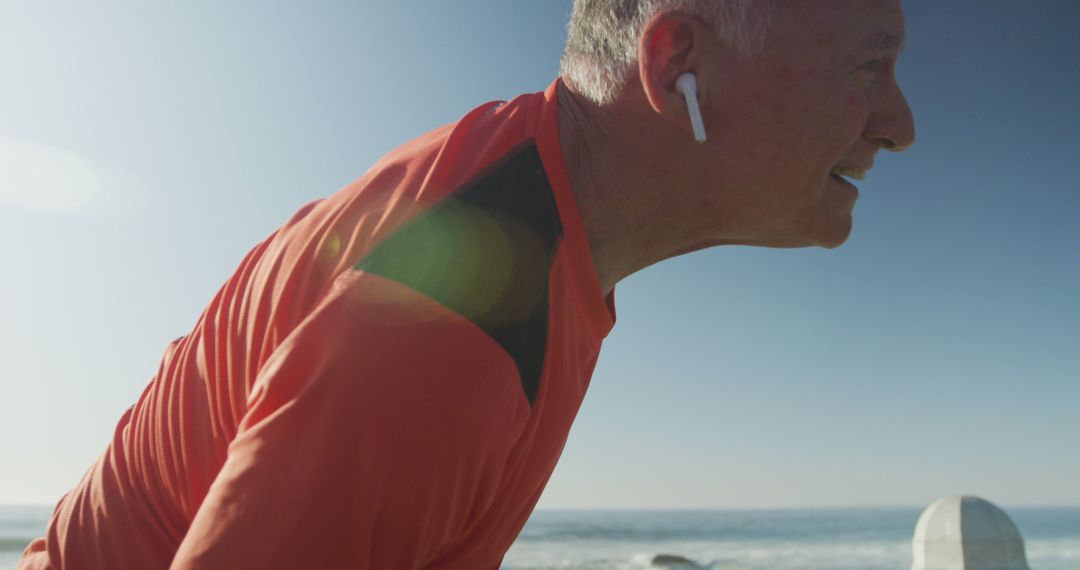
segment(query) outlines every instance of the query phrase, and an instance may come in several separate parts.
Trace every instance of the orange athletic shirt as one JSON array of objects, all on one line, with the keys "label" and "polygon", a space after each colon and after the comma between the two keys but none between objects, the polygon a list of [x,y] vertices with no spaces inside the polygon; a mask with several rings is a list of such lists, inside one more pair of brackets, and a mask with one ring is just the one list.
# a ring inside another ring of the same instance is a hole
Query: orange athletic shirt
[{"label": "orange athletic shirt", "polygon": [[385,156],[362,177],[329,198],[307,205],[248,254],[188,335],[168,345],[159,370],[138,401],[120,420],[111,443],[78,485],[59,501],[44,537],[29,544],[18,568],[152,569],[157,568],[497,568],[529,516],[557,462],[589,382],[603,339],[614,324],[614,298],[602,296],[559,146],[556,80],[546,91],[479,107],[456,123],[428,133]]}]

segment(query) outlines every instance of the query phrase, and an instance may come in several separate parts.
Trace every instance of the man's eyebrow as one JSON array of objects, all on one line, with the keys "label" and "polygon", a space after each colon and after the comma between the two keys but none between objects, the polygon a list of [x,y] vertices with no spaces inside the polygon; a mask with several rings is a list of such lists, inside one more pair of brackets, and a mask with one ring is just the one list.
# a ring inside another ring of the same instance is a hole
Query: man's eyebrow
[{"label": "man's eyebrow", "polygon": [[904,35],[900,35],[889,33],[879,33],[868,36],[864,41],[861,47],[866,51],[893,51],[902,52],[905,46],[906,39]]}]

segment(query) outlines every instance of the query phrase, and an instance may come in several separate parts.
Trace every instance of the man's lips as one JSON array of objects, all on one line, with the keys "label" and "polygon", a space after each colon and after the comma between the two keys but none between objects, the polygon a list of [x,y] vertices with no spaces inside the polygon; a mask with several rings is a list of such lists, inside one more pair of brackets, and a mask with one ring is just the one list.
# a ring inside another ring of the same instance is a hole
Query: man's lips
[{"label": "man's lips", "polygon": [[837,165],[839,166],[834,166],[829,173],[835,177],[842,177],[848,179],[863,180],[870,168],[869,166],[864,167],[862,166]]},{"label": "man's lips", "polygon": [[854,190],[858,189],[850,180],[863,180],[870,168],[870,165],[858,165],[842,164],[833,167],[830,172],[830,176],[840,184]]},{"label": "man's lips", "polygon": [[833,174],[830,174],[830,178],[838,185],[847,192],[858,193],[858,187],[844,177]]}]

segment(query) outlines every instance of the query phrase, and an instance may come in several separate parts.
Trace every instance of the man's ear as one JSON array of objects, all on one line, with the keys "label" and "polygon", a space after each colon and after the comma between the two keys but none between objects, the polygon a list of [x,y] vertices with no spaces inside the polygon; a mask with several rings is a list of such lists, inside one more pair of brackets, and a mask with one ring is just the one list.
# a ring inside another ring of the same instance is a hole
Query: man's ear
[{"label": "man's ear", "polygon": [[702,74],[706,67],[701,65],[711,30],[698,18],[682,12],[668,12],[656,15],[643,29],[638,48],[639,77],[646,97],[652,109],[660,115],[686,129],[691,128],[685,98],[676,89],[676,82],[683,73],[690,72],[697,74],[699,83],[703,81]]}]

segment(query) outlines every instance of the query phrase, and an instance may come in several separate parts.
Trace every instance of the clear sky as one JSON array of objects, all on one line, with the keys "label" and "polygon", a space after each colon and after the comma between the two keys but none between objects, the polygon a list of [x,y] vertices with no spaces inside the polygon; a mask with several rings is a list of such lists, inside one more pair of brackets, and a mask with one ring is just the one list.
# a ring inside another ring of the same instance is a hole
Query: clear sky
[{"label": "clear sky", "polygon": [[[970,492],[1006,505],[1080,505],[1080,141],[1080,1],[921,0],[907,2],[909,44],[897,70],[918,121],[918,143],[905,154],[882,156],[863,187],[851,240],[836,251],[717,248],[663,263],[625,280],[617,289],[619,320],[608,340],[566,449],[540,507],[757,507],[925,505],[942,496]],[[306,202],[332,193],[363,173],[384,152],[487,101],[544,89],[556,74],[570,1],[258,2],[253,1],[168,3],[104,0],[92,3],[0,0],[0,503],[53,503],[78,480],[108,442],[119,415],[138,398],[168,341],[187,332],[244,253]]]}]

